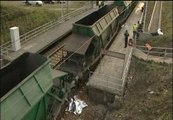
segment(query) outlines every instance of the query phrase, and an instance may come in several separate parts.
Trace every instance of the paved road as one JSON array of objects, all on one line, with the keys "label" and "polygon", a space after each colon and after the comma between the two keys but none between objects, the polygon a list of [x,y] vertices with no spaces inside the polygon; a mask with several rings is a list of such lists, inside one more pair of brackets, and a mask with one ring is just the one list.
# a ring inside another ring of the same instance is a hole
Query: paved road
[{"label": "paved road", "polygon": [[154,4],[156,4],[155,8],[154,13],[152,13],[151,19],[150,23],[151,21],[150,25],[149,30],[150,33],[155,32],[158,30],[159,26],[160,12],[161,6],[161,4],[162,6],[161,1],[156,1],[156,3]]}]

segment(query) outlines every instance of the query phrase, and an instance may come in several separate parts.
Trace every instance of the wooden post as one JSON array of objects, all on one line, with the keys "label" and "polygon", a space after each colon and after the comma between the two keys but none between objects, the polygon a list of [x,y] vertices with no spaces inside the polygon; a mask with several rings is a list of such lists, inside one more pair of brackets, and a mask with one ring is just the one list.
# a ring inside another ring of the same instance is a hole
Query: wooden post
[{"label": "wooden post", "polygon": [[149,52],[150,52],[148,48],[147,56],[147,60],[148,60]]},{"label": "wooden post", "polygon": [[165,62],[166,53],[167,53],[165,48],[164,55],[163,62]]}]

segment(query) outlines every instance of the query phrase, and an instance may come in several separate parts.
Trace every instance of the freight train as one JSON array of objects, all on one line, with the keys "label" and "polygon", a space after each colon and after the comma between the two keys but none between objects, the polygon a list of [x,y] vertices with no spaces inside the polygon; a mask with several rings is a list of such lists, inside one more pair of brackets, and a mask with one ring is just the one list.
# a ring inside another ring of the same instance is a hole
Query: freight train
[{"label": "freight train", "polygon": [[114,3],[110,5],[106,5],[98,10],[81,19],[73,24],[72,33],[72,34],[67,37],[65,41],[67,41],[64,47],[64,50],[67,51],[65,58],[73,54],[69,59],[62,63],[58,69],[79,76],[79,78],[83,80],[87,80],[89,73],[90,70],[94,69],[96,65],[101,57],[101,50],[106,49],[110,46],[121,27],[125,22],[132,11],[138,2],[136,1],[115,1]]}]

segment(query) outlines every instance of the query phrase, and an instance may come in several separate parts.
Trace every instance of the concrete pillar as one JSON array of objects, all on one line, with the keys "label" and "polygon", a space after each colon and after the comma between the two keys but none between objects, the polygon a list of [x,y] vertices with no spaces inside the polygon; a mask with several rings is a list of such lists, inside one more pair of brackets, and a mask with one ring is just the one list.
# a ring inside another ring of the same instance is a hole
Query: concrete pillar
[{"label": "concrete pillar", "polygon": [[17,27],[13,27],[11,28],[10,29],[10,33],[11,37],[12,47],[13,51],[16,51],[20,49],[21,48],[20,39],[19,32],[19,28]]}]

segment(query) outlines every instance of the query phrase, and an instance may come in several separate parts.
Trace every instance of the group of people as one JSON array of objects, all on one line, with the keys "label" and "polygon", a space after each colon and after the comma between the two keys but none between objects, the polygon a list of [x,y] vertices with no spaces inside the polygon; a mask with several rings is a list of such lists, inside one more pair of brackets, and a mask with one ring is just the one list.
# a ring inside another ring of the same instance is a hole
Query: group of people
[{"label": "group of people", "polygon": [[133,46],[134,42],[134,40],[136,40],[139,36],[138,30],[140,25],[139,21],[133,25],[133,38],[130,38],[128,42],[129,35],[128,28],[128,26],[126,22],[123,27],[125,27],[125,29],[126,29],[124,34],[125,40],[125,44],[124,48],[128,47],[127,46],[128,43],[130,45],[128,46]]},{"label": "group of people", "polygon": [[[126,23],[122,26],[126,28],[124,29],[126,29],[124,34],[125,40],[125,44],[124,48],[128,47],[127,46],[128,43],[130,45],[128,46],[133,46],[134,42],[134,40],[138,39],[140,30],[140,25],[139,21],[133,25],[133,40],[131,37],[128,42],[129,35],[128,31],[128,27],[127,23]],[[161,29],[160,28],[156,31],[158,32],[152,33],[150,33],[154,36],[159,35],[163,35],[163,33]]]}]

